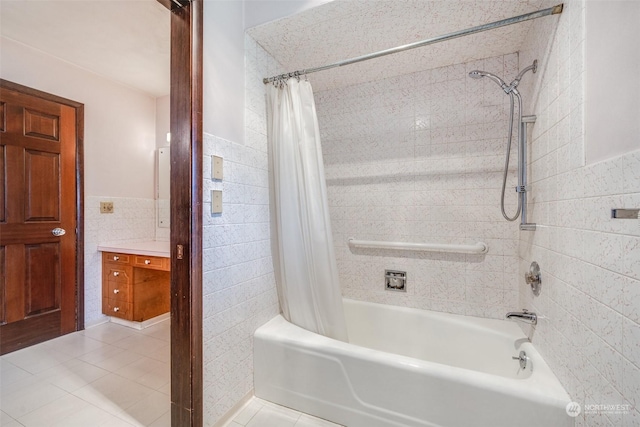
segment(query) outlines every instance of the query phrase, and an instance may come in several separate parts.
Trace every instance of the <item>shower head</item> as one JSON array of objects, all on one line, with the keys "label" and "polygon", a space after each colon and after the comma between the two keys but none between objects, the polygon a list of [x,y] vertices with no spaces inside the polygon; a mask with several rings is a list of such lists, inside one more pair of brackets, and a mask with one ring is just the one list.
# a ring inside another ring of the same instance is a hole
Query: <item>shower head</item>
[{"label": "shower head", "polygon": [[480,79],[480,78],[484,77],[485,73],[479,70],[474,70],[470,72],[469,73],[469,77],[476,79]]},{"label": "shower head", "polygon": [[479,79],[483,77],[487,77],[493,81],[497,84],[504,90],[508,93],[506,89],[508,89],[508,87],[504,81],[497,76],[491,73],[484,71],[478,70],[474,70],[469,73],[470,78]]}]

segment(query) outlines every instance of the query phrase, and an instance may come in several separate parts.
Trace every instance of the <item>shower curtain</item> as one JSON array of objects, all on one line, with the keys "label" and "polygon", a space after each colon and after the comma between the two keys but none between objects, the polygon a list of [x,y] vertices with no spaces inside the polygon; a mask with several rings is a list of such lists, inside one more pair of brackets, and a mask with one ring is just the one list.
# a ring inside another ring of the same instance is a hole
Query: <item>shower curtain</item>
[{"label": "shower curtain", "polygon": [[267,97],[271,200],[272,252],[279,299],[284,318],[307,330],[347,342],[347,334],[331,229],[319,132],[312,89],[309,81],[293,78],[275,85],[269,84],[267,90]]}]

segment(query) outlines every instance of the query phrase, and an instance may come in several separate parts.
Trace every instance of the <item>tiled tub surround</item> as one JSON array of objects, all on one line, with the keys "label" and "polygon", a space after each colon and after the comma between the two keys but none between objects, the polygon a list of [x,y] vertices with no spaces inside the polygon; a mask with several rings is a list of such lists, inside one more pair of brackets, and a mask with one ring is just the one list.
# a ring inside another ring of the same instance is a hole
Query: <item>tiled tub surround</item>
[{"label": "tiled tub surround", "polygon": [[611,208],[636,208],[640,207],[640,150],[595,164],[585,165],[585,142],[590,136],[584,134],[584,81],[585,10],[583,1],[565,1],[564,11],[557,22],[536,20],[520,56],[521,62],[539,58],[541,67],[534,85],[523,85],[521,89],[532,113],[538,115],[530,144],[530,203],[531,221],[540,224],[537,232],[520,234],[520,278],[533,259],[541,265],[543,282],[541,295],[536,298],[520,280],[521,307],[526,307],[542,315],[534,332],[529,330],[533,342],[576,402],[583,404],[628,404],[635,408],[626,415],[598,412],[585,414],[585,407],[576,422],[576,426],[640,426],[640,302],[640,226],[637,220],[611,219]]},{"label": "tiled tub surround", "polygon": [[[85,267],[85,290],[85,325],[90,326],[105,321],[107,317],[102,314],[102,254],[97,249],[99,244],[107,242],[130,241],[143,241],[154,240],[156,215],[155,210],[155,200],[149,199],[87,196],[85,200],[85,238],[84,245]],[[100,214],[100,201],[112,201],[114,205],[114,214]]]},{"label": "tiled tub surround", "polygon": [[[212,426],[218,424],[229,411],[253,390],[253,331],[279,313],[279,308],[270,248],[268,158],[267,153],[265,92],[262,77],[277,69],[277,63],[247,35],[245,47],[246,93],[245,114],[246,130],[245,143],[225,140],[205,133],[204,150],[204,229],[203,233],[204,259],[203,307],[204,375],[204,426]],[[224,158],[224,180],[211,180],[211,158],[214,154]],[[211,215],[211,193],[214,189],[223,191],[223,214]]]},{"label": "tiled tub surround", "polygon": [[[511,54],[317,93],[316,100],[322,140],[331,217],[343,296],[354,299],[455,313],[498,318],[518,307],[518,225],[503,220],[499,205],[507,132],[509,98],[489,79],[476,80],[468,77],[469,70],[479,69],[490,71],[508,80],[518,73],[518,54]],[[373,250],[350,250],[347,243],[350,236],[357,239],[438,243],[465,243],[486,242],[489,246],[488,255],[425,253]],[[396,293],[384,291],[384,269],[408,271],[407,293]],[[515,185],[516,149],[514,143],[507,190],[507,212],[513,214],[516,208]]]}]

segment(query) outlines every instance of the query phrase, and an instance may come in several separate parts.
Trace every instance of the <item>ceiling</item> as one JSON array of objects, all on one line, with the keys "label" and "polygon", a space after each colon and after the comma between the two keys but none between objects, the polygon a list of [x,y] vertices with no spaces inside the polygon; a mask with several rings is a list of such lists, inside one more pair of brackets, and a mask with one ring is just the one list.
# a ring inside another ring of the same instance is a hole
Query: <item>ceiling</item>
[{"label": "ceiling", "polygon": [[80,1],[58,0],[0,0],[0,35],[37,49],[107,78],[157,97],[168,95],[170,83],[170,12],[155,0],[84,0]]},{"label": "ceiling", "polygon": [[[383,0],[337,0],[301,13],[250,29],[248,33],[276,59],[282,64],[287,72],[324,65],[346,59],[398,46],[542,9],[544,0]],[[309,75],[316,91],[340,87],[509,53],[518,51],[531,25],[529,21],[395,54],[372,60]]]}]

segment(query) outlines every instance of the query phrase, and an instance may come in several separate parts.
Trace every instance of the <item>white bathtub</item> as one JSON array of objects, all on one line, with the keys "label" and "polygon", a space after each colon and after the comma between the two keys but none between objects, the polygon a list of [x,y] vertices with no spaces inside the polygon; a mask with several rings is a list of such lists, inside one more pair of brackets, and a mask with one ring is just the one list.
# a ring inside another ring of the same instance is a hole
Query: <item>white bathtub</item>
[{"label": "white bathtub", "polygon": [[[455,427],[498,427],[505,426],[558,427],[573,426],[573,419],[566,414],[565,408],[570,398],[544,361],[517,325],[511,322],[388,306],[344,299],[344,304],[350,343],[345,343],[309,332],[290,323],[278,316],[257,330],[254,339],[255,393],[258,397],[350,427],[432,426]],[[518,361],[511,359],[523,349],[530,359],[526,370],[520,370]]]}]

